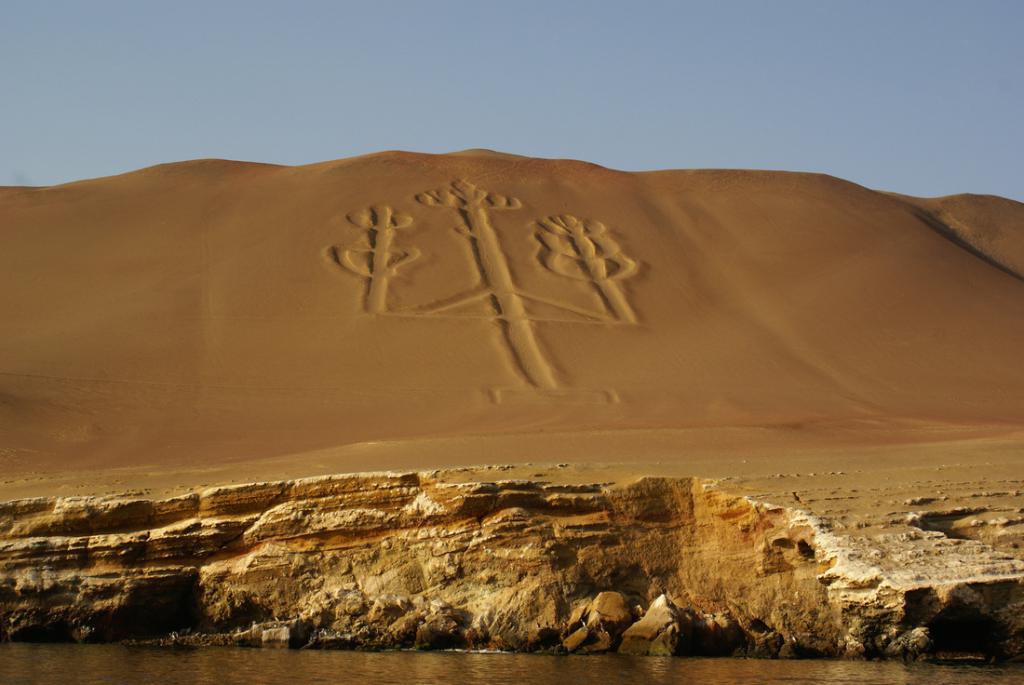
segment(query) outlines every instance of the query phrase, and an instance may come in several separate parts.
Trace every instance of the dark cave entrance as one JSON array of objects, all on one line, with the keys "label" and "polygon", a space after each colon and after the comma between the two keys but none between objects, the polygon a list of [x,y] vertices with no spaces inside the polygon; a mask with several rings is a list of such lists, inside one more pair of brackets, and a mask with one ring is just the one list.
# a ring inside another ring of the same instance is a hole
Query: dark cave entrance
[{"label": "dark cave entrance", "polygon": [[928,626],[934,653],[961,654],[981,654],[990,655],[994,653],[998,642],[997,627],[995,621],[980,614],[975,613],[966,615],[962,614],[957,615],[937,616]]}]

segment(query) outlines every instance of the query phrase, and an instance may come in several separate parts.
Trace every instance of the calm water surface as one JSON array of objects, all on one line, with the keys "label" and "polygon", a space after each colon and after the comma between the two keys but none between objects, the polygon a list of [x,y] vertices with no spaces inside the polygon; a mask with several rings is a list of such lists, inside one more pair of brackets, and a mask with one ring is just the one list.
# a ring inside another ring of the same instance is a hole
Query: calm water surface
[{"label": "calm water surface", "polygon": [[779,661],[724,659],[668,659],[613,656],[563,657],[532,655],[397,652],[371,653],[328,651],[250,650],[233,648],[181,650],[124,647],[117,645],[54,645],[0,644],[0,681],[3,685],[42,684],[52,685],[103,684],[218,685],[311,684],[440,684],[463,683],[556,685],[636,683],[722,685],[757,683],[768,685],[833,684],[880,685],[1024,685],[1024,664],[999,666],[946,666],[917,664],[822,661]]}]

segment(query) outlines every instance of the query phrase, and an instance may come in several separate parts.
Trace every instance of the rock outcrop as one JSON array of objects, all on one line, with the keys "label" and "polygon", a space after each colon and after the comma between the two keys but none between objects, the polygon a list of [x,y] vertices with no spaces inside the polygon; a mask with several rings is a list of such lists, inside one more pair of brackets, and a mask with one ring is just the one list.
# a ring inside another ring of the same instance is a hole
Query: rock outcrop
[{"label": "rock outcrop", "polygon": [[948,652],[1003,658],[1024,654],[1024,563],[973,540],[953,540],[933,531],[895,541],[838,537],[810,514],[734,496],[698,479],[643,478],[627,485],[560,484],[526,481],[460,482],[443,472],[345,475],[220,487],[164,500],[128,496],[41,498],[0,503],[0,639],[101,641],[144,639],[173,644],[236,644],[322,648],[461,648],[588,653],[613,651],[650,655],[723,654],[920,658]]},{"label": "rock outcrop", "polygon": [[577,608],[570,617],[567,630],[570,631],[561,644],[568,652],[591,653],[600,653],[612,651],[619,643],[620,636],[633,622],[634,616],[625,598],[621,593],[613,591],[603,591],[588,603]]},{"label": "rock outcrop", "polygon": [[685,620],[679,609],[666,595],[662,594],[655,599],[640,620],[630,626],[623,634],[618,650],[621,653],[640,655],[673,656],[681,653],[688,647],[693,635],[693,627],[692,620]]}]

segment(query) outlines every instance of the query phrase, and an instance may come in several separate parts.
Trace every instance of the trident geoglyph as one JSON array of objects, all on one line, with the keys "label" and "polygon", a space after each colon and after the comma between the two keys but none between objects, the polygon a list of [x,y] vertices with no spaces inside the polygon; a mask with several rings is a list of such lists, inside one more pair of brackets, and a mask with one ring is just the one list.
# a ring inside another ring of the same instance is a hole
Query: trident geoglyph
[{"label": "trident geoglyph", "polygon": [[327,250],[333,262],[368,281],[364,305],[367,314],[379,315],[444,317],[453,308],[478,300],[488,300],[492,311],[488,318],[501,321],[505,341],[524,383],[538,393],[565,396],[566,389],[538,340],[534,326],[542,319],[531,315],[530,303],[539,303],[573,315],[574,322],[636,325],[637,318],[620,283],[637,272],[637,262],[624,254],[603,223],[566,214],[538,219],[535,235],[541,246],[537,261],[553,274],[592,285],[602,304],[601,311],[583,308],[525,292],[514,280],[505,249],[490,213],[519,210],[524,206],[518,198],[489,192],[466,180],[458,180],[441,189],[422,192],[414,198],[424,206],[454,210],[462,220],[457,232],[474,243],[473,256],[482,284],[459,295],[410,307],[391,308],[387,300],[389,281],[401,267],[422,256],[418,248],[402,246],[395,233],[413,226],[413,218],[380,204],[348,215],[349,223],[366,231],[356,244],[345,247],[334,246]]}]

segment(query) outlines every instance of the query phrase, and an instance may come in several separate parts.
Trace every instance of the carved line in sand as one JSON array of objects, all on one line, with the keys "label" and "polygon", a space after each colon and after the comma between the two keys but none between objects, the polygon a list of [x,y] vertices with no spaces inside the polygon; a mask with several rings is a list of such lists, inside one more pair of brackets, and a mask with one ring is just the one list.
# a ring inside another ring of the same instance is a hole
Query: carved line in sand
[{"label": "carved line in sand", "polygon": [[540,256],[542,264],[552,272],[574,279],[591,281],[617,321],[632,324],[637,322],[636,316],[618,282],[635,274],[638,266],[636,261],[622,254],[620,247],[608,233],[607,227],[601,222],[578,218],[572,215],[562,215],[538,221],[542,229],[536,235],[546,249]]},{"label": "carved line in sand", "polygon": [[[358,244],[345,248],[329,247],[329,254],[338,265],[368,280],[364,309],[374,315],[478,318],[482,316],[449,313],[452,309],[478,301],[489,301],[493,313],[487,317],[503,323],[503,337],[526,387],[492,389],[489,396],[497,403],[544,397],[559,401],[618,402],[615,391],[565,388],[537,338],[534,327],[537,322],[556,321],[575,323],[636,324],[638,320],[619,282],[637,273],[637,262],[624,255],[604,224],[566,214],[540,219],[535,236],[541,244],[540,263],[555,275],[592,283],[600,298],[604,311],[593,311],[525,292],[515,283],[506,252],[491,221],[490,212],[522,209],[520,199],[489,192],[463,179],[442,189],[420,193],[415,200],[426,206],[456,209],[463,223],[455,230],[472,242],[474,264],[481,282],[470,290],[436,301],[411,307],[389,308],[387,300],[388,283],[400,267],[420,257],[419,249],[395,247],[394,231],[411,227],[413,219],[386,206],[371,207],[348,216],[350,222],[368,232]],[[549,318],[532,315],[525,304],[530,301],[541,303],[576,316],[576,318]]]},{"label": "carved line in sand", "polygon": [[412,227],[413,217],[395,212],[387,204],[364,209],[348,216],[350,223],[366,231],[358,244],[345,248],[331,247],[328,252],[336,263],[354,273],[367,279],[367,288],[364,306],[368,313],[379,314],[387,312],[387,292],[390,278],[396,274],[398,267],[415,260],[421,255],[417,248],[394,248],[395,230]]}]

